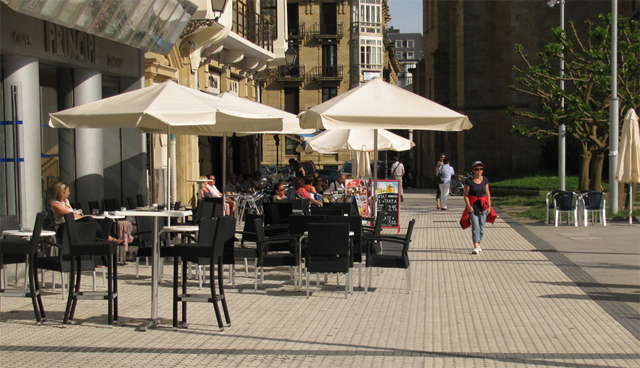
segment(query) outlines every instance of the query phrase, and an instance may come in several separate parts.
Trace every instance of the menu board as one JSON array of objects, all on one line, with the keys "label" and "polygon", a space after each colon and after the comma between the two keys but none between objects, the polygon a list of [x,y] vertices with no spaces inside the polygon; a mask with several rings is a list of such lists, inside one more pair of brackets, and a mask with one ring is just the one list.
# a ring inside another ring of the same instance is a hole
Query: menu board
[{"label": "menu board", "polygon": [[366,180],[356,179],[347,179],[345,186],[345,194],[348,196],[353,196],[356,202],[359,212],[362,217],[370,217],[370,207],[368,199],[368,185]]},{"label": "menu board", "polygon": [[397,228],[398,232],[400,231],[399,218],[400,205],[399,182],[398,180],[378,180],[376,189],[375,190],[377,201],[377,216],[383,216],[382,228]]}]

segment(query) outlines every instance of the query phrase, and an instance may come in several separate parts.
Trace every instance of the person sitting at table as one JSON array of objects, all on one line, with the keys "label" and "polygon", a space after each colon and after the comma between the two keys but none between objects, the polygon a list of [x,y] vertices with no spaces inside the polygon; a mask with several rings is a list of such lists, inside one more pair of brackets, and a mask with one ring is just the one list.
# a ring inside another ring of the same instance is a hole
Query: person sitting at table
[{"label": "person sitting at table", "polygon": [[208,180],[206,181],[201,181],[200,184],[200,198],[213,198],[213,193],[209,185],[207,184],[210,182],[207,176],[201,176],[200,175],[199,180]]},{"label": "person sitting at table", "polygon": [[258,190],[261,190],[262,188],[262,174],[258,171],[257,170],[254,174],[252,183],[254,184],[254,188]]},{"label": "person sitting at table", "polygon": [[316,192],[320,194],[323,194],[326,189],[327,191],[328,187],[326,180],[321,176],[317,176],[319,177],[316,177],[313,187],[314,187]]},{"label": "person sitting at table", "polygon": [[249,175],[248,173],[244,175],[244,179],[240,182],[240,185],[245,189],[243,190],[248,191],[254,188],[254,184],[250,174]]},{"label": "person sitting at table", "polygon": [[[83,216],[82,211],[78,210],[72,208],[68,199],[70,192],[69,185],[63,182],[59,182],[54,185],[52,197],[50,201],[51,211],[53,224],[57,226],[56,237],[61,238],[63,237],[64,228],[62,225],[64,221],[64,215],[68,213],[74,213],[74,217],[76,221],[85,222],[92,222],[96,223],[96,237],[101,238],[102,236],[102,228],[99,222],[98,222],[93,218],[89,216]],[[109,236],[109,241],[118,242],[120,245],[123,241]]]},{"label": "person sitting at table", "polygon": [[330,185],[329,190],[334,191],[343,192],[345,191],[345,187],[346,177],[344,174],[339,174],[337,180]]},{"label": "person sitting at table", "polygon": [[322,202],[319,201],[314,198],[310,192],[305,189],[305,179],[301,177],[296,177],[294,180],[294,185],[296,190],[296,194],[304,199],[309,199],[312,203],[317,205],[321,207],[323,206]]},{"label": "person sitting at table", "polygon": [[236,193],[240,191],[236,185],[235,186],[236,181],[236,177],[235,174],[231,173],[229,177],[227,178],[227,182],[224,189],[227,194],[234,193]]},{"label": "person sitting at table", "polygon": [[287,198],[284,184],[280,182],[275,185],[274,193],[272,197],[274,201],[285,200],[289,199]]},{"label": "person sitting at table", "polygon": [[[205,198],[221,198],[222,194],[215,185],[216,178],[213,174],[209,174],[208,177],[209,181],[206,183],[207,193],[211,193],[211,197],[202,197]],[[225,214],[229,216],[234,213],[236,204],[235,205],[235,201],[227,197],[225,205]]]}]

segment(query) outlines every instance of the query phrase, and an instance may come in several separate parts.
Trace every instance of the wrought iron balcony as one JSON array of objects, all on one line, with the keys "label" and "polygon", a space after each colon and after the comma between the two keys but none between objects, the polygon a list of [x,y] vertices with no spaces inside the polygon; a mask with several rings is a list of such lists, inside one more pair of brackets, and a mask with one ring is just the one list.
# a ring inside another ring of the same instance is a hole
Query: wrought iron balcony
[{"label": "wrought iron balcony", "polygon": [[273,25],[259,14],[250,8],[242,0],[238,0],[233,3],[233,20],[232,31],[251,42],[273,53],[273,42],[274,38],[272,29]]},{"label": "wrought iron balcony", "polygon": [[343,23],[333,24],[322,24],[316,23],[306,32],[312,37],[314,37],[320,40],[325,39],[341,39],[343,36]]},{"label": "wrought iron balcony", "polygon": [[306,35],[305,24],[303,23],[297,26],[297,27],[293,26],[289,26],[289,38],[292,39],[304,39],[305,35]]},{"label": "wrought iron balcony", "polygon": [[343,78],[343,65],[331,66],[317,65],[312,68],[309,73],[310,77],[315,80],[319,82],[340,82]]},{"label": "wrought iron balcony", "polygon": [[306,76],[305,69],[305,65],[301,66],[291,66],[293,67],[285,66],[279,66],[274,69],[272,78],[279,82],[304,82]]}]

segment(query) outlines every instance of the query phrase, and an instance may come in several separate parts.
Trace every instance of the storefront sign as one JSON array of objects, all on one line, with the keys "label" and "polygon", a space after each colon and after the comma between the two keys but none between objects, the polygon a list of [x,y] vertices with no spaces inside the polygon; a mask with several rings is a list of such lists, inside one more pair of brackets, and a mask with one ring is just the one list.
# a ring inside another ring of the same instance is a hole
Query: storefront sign
[{"label": "storefront sign", "polygon": [[31,47],[31,40],[29,35],[30,34],[13,32],[12,34],[12,38],[15,45],[23,47]]},{"label": "storefront sign", "polygon": [[96,60],[95,55],[95,36],[91,35],[87,33],[48,22],[44,22],[45,26],[45,51],[56,55],[74,59],[81,61],[86,61],[95,64]]}]

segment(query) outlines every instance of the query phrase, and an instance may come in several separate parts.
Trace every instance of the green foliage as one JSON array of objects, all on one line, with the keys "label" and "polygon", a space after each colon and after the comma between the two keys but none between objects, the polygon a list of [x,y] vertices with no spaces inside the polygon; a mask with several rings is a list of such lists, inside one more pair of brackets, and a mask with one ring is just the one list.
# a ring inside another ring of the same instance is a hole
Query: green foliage
[{"label": "green foliage", "polygon": [[[498,189],[516,189],[535,190],[548,191],[555,190],[558,186],[559,180],[557,176],[541,176],[537,175],[535,176],[531,176],[507,179],[491,182],[490,187]],[[565,182],[567,190],[577,190],[578,186],[578,178],[574,176],[567,176]]]}]

